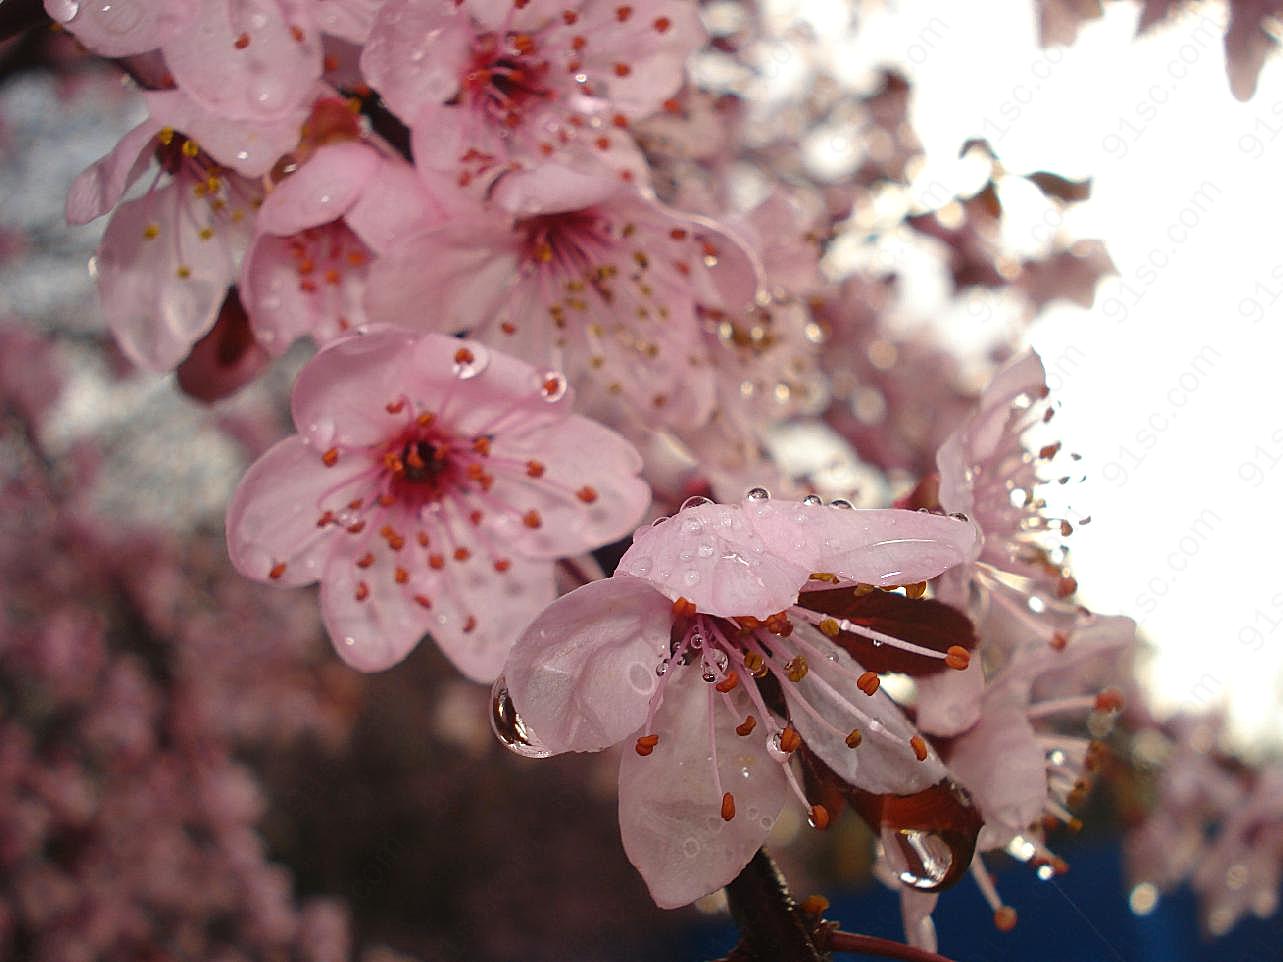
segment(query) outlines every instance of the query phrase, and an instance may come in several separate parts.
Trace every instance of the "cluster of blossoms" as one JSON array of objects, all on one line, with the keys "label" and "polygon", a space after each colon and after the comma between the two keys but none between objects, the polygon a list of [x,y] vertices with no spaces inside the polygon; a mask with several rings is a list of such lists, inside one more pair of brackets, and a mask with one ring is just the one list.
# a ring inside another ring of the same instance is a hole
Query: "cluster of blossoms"
[{"label": "cluster of blossoms", "polygon": [[[770,37],[768,17],[688,0],[112,0],[44,0],[48,15],[86,48],[119,64],[141,87],[148,116],[72,184],[65,212],[76,225],[110,215],[92,266],[106,322],[125,357],[207,403],[238,393],[288,352],[314,351],[295,376],[289,405],[295,432],[260,453],[232,495],[224,529],[232,565],[246,578],[284,589],[319,583],[320,620],[341,659],[363,673],[393,669],[428,637],[465,678],[491,686],[491,724],[506,747],[532,758],[621,747],[617,797],[623,847],[660,907],[684,906],[733,882],[792,805],[819,832],[850,806],[877,838],[877,873],[900,891],[908,941],[934,952],[932,912],[940,891],[970,875],[1005,931],[1017,921],[984,866],[985,853],[1008,852],[1046,879],[1066,869],[1053,836],[1085,799],[1128,688],[1136,625],[1080,606],[1063,542],[1084,519],[1052,517],[1041,485],[1071,479],[1075,457],[1044,436],[1056,413],[1036,354],[1011,358],[977,400],[942,345],[883,325],[900,294],[897,277],[830,264],[838,235],[905,233],[945,251],[952,290],[1010,287],[1028,315],[1055,298],[1087,299],[1109,260],[1097,246],[1056,242],[1043,259],[1014,264],[1000,250],[997,158],[983,189],[942,211],[901,211],[902,224],[880,223],[915,154],[904,78],[887,70],[867,96],[840,93],[825,74],[786,104],[752,105],[711,69],[719,57],[743,67]],[[266,633],[305,638],[312,610],[301,594],[281,594],[279,610],[228,602],[248,623],[192,626],[161,575],[171,556],[130,548],[156,576],[130,578],[145,624],[187,646],[180,675],[213,679],[161,710],[165,687],[125,656],[72,699],[78,754],[140,760],[115,831],[134,833],[160,799],[170,821],[216,843],[138,874],[157,887],[180,869],[233,878],[204,905],[156,908],[156,916],[240,913],[217,899],[229,890],[263,892],[242,942],[305,957],[309,910],[295,911],[251,828],[259,812],[228,747],[294,726],[340,741],[348,728],[316,704],[254,714],[326,686],[292,686],[260,663],[253,697],[238,695],[244,660],[209,639]],[[1274,831],[1271,779],[1205,799],[1171,786],[1173,822],[1236,808],[1207,873]],[[30,913],[79,887],[39,860],[45,835],[14,831],[24,887],[0,925],[50,926]],[[835,175],[798,160],[805,132],[851,122],[869,133],[868,154]],[[77,827],[76,770],[32,788],[33,751],[13,751],[0,780],[15,799],[36,792]],[[103,644],[79,609],[62,632],[0,650],[0,660],[52,672],[67,644]],[[781,453],[800,432],[831,444],[862,481],[859,491]],[[1027,177],[1055,204],[1079,200],[1081,186],[1043,172]],[[175,745],[102,748],[100,737],[147,739],[163,713]],[[1278,856],[1263,846],[1252,891],[1277,887]],[[280,653],[285,678],[311,655]],[[225,725],[224,744],[189,737]],[[223,846],[248,856],[225,866]],[[150,929],[110,937],[152,940]]]}]

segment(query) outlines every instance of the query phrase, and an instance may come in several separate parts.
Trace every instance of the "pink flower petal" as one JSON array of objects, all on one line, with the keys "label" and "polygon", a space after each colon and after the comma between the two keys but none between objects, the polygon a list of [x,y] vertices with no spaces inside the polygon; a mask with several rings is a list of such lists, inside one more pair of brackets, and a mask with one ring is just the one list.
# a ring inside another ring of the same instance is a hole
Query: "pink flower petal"
[{"label": "pink flower petal", "polygon": [[[309,336],[323,344],[365,323],[364,302],[367,251],[356,236],[340,223],[333,223],[290,239],[262,233],[245,256],[240,288],[257,339],[276,356],[282,354],[300,337]],[[299,257],[310,259],[315,266],[306,276],[300,274]],[[359,266],[346,262],[346,253],[361,257]]]},{"label": "pink flower petal", "polygon": [[292,112],[307,99],[323,72],[320,37],[311,27],[310,19],[301,10],[297,17],[284,16],[279,0],[200,0],[197,21],[164,45],[165,60],[179,87],[205,108],[230,120],[276,120]]},{"label": "pink flower petal", "polygon": [[564,167],[548,164],[527,172],[518,172],[501,179],[492,196],[496,205],[518,217],[525,217],[579,210],[601,203],[618,194],[625,192],[617,180],[599,175],[586,174]]},{"label": "pink flower petal", "polygon": [[310,228],[339,219],[353,206],[380,166],[379,155],[369,146],[359,143],[339,143],[320,147],[312,157],[267,196],[258,212],[257,225],[259,230],[282,236],[289,236]]},{"label": "pink flower petal", "polygon": [[[933,785],[945,776],[945,767],[933,752],[920,762],[909,742],[918,732],[884,690],[868,696],[854,686],[863,669],[844,651],[836,646],[828,646],[835,660],[817,658],[809,660],[809,671],[801,681],[782,683],[791,719],[807,746],[847,783],[874,794],[911,794]],[[860,730],[862,742],[852,750],[845,740],[852,730]]]},{"label": "pink flower petal", "polygon": [[235,568],[247,577],[289,587],[308,584],[320,578],[331,549],[331,538],[343,534],[336,529],[318,527],[318,519],[326,509],[337,510],[351,497],[362,465],[324,467],[319,452],[295,434],[277,443],[251,466],[236,489],[228,509],[226,527],[229,554]]},{"label": "pink flower petal", "polygon": [[299,139],[299,127],[308,116],[309,104],[302,103],[279,119],[263,122],[246,119],[231,121],[199,104],[180,89],[148,92],[144,94],[152,118],[156,123],[182,132],[222,165],[232,169],[247,177],[256,178],[267,174],[282,155],[295,147]]},{"label": "pink flower petal", "polygon": [[722,821],[708,736],[708,714],[714,693],[695,670],[679,669],[668,682],[653,730],[660,738],[651,756],[641,757],[631,750],[624,751],[620,768],[619,802],[621,835],[626,853],[643,877],[657,905],[676,909],[718,889],[734,878],[761,845],[774,824],[789,792],[782,767],[766,754],[764,739],[742,739],[735,734],[732,720],[723,712],[716,721],[717,768],[724,789],[733,791],[736,815],[729,821]]},{"label": "pink flower petal", "polygon": [[651,499],[649,486],[637,476],[643,466],[639,453],[626,439],[596,422],[574,415],[558,423],[524,434],[505,433],[494,445],[494,456],[524,461],[536,460],[547,467],[541,480],[560,487],[560,491],[543,484],[536,486],[501,480],[494,487],[495,500],[539,511],[543,525],[533,530],[512,523],[502,538],[529,556],[553,558],[574,555],[627,535],[637,523]]},{"label": "pink flower petal", "polygon": [[[552,563],[519,560],[501,577],[477,564],[448,574],[418,567],[409,582],[401,586],[390,576],[396,560],[388,546],[375,536],[365,545],[375,559],[368,570],[357,565],[352,550],[335,552],[326,566],[321,587],[322,613],[336,650],[345,661],[361,671],[381,671],[403,660],[427,633],[466,676],[485,683],[496,678],[519,632],[555,595]],[[431,608],[424,607],[415,596],[431,599]]]},{"label": "pink flower petal", "polygon": [[948,767],[971,795],[986,823],[981,839],[983,848],[1002,847],[1039,818],[1047,798],[1046,760],[1035,731],[1026,716],[1025,706],[1015,699],[1001,697],[988,699],[978,724],[954,742],[948,756]]},{"label": "pink flower petal", "polygon": [[402,374],[405,359],[414,346],[415,337],[411,333],[393,329],[380,329],[335,341],[318,353],[297,377],[292,398],[292,412],[296,427],[319,452],[337,445],[365,446],[384,438],[388,433],[388,416],[378,398],[399,390],[409,379]]},{"label": "pink flower petal", "polygon": [[517,245],[514,235],[503,226],[463,222],[405,240],[400,249],[381,257],[372,265],[366,299],[367,312],[373,321],[447,333],[472,329],[481,318],[493,317],[520,279]]},{"label": "pink flower petal", "polygon": [[150,118],[128,132],[109,153],[78,175],[71,185],[66,204],[66,216],[69,224],[76,225],[86,224],[114,208],[129,187],[133,185],[147,168],[151,160],[150,146],[161,125]]},{"label": "pink flower petal", "polygon": [[812,571],[834,573],[844,580],[884,586],[908,584],[928,580],[951,567],[971,560],[977,547],[975,526],[955,519],[913,511],[893,509],[844,509],[828,506],[765,500],[744,502],[745,515],[756,533],[774,553]]},{"label": "pink flower petal", "polygon": [[360,196],[346,213],[347,223],[376,253],[391,254],[399,247],[401,239],[442,224],[447,216],[445,207],[432,190],[427,187],[414,167],[398,158],[380,158],[379,167],[367,181]]},{"label": "pink flower petal", "polygon": [[192,0],[114,0],[110,3],[93,2],[69,3],[56,0],[45,0],[45,6],[51,17],[61,24],[89,49],[106,57],[119,57],[140,54],[163,45],[191,22],[196,16],[198,4]]},{"label": "pink flower petal", "polygon": [[436,0],[388,0],[377,13],[361,58],[361,69],[369,83],[395,113],[404,118],[414,118],[424,106],[446,100],[457,91],[459,79],[469,62],[473,30],[468,17],[457,13]]},{"label": "pink flower petal", "polygon": [[[176,182],[118,207],[107,226],[95,264],[104,317],[125,354],[138,365],[155,372],[173,369],[212,326],[235,272],[229,245],[199,235],[209,224],[210,210],[203,204],[190,204],[186,191]],[[151,227],[159,228],[154,238],[147,236]]]},{"label": "pink flower petal", "polygon": [[382,5],[382,0],[312,0],[312,16],[318,29],[329,35],[338,37],[355,44],[363,44],[370,34],[375,16]]},{"label": "pink flower petal", "polygon": [[976,411],[962,428],[950,435],[937,454],[937,463],[940,472],[939,501],[945,511],[971,513],[973,509],[973,495],[969,473],[974,465],[985,463],[993,456],[1002,440],[1006,428],[1013,415],[1011,404],[1021,393],[1036,398],[1042,395],[1045,384],[1045,371],[1037,353],[1028,352],[996,375],[979,400]]},{"label": "pink flower petal", "polygon": [[[582,16],[576,30],[594,39],[585,52],[584,69],[604,83],[612,108],[630,117],[639,118],[656,112],[665,100],[677,93],[684,81],[686,61],[692,52],[704,44],[707,38],[696,7],[683,0],[634,0],[628,20],[620,20],[615,2],[582,3]],[[621,77],[617,64],[630,68]]]},{"label": "pink flower petal", "polygon": [[653,527],[637,532],[633,545],[620,561],[617,572],[647,579],[672,600],[683,596],[692,602],[701,613],[728,617],[749,616],[763,618],[792,606],[811,569],[780,553],[754,532],[739,505],[707,504],[692,507]]},{"label": "pink flower petal", "polygon": [[625,739],[643,725],[651,696],[659,681],[654,669],[667,652],[672,624],[672,603],[645,581],[619,576],[590,583],[556,600],[525,630],[514,647],[503,671],[515,708],[551,752],[601,750]]}]

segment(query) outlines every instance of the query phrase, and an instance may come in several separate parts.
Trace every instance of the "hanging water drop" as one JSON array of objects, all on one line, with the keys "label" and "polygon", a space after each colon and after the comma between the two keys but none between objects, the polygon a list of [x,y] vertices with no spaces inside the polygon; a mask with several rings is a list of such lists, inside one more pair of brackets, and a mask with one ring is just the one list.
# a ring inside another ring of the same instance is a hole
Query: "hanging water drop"
[{"label": "hanging water drop", "polygon": [[516,754],[530,758],[542,758],[552,755],[525,724],[517,712],[507,688],[505,678],[501,675],[495,682],[492,688],[491,713],[491,726],[498,740],[507,748]]},{"label": "hanging water drop", "polygon": [[669,666],[669,661],[666,657],[658,663],[655,668],[655,674],[660,677],[665,675]]},{"label": "hanging water drop", "polygon": [[884,826],[881,831],[881,838],[886,860],[900,881],[908,887],[925,891],[935,890],[943,884],[950,874],[956,856],[948,842],[934,833],[918,829]]}]

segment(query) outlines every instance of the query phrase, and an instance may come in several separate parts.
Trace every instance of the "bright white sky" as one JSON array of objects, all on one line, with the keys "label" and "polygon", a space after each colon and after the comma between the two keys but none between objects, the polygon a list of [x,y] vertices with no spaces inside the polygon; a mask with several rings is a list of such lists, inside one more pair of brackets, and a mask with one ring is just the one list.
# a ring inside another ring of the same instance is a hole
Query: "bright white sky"
[{"label": "bright white sky", "polygon": [[[1121,274],[1102,283],[1093,311],[1055,307],[1031,333],[1064,406],[1057,421],[1066,446],[1084,455],[1090,480],[1072,492],[1073,507],[1094,519],[1071,538],[1085,601],[1099,610],[1133,615],[1160,650],[1148,670],[1157,705],[1196,707],[1226,699],[1238,734],[1255,739],[1283,734],[1283,566],[1275,552],[1283,543],[1277,495],[1283,491],[1283,406],[1272,402],[1283,341],[1283,235],[1276,212],[1283,209],[1283,64],[1268,64],[1255,99],[1242,105],[1229,94],[1221,42],[1225,14],[1212,4],[1135,42],[1136,8],[1113,2],[1070,50],[1038,50],[1032,0],[914,0],[865,16],[852,47],[833,47],[839,64],[897,63],[915,79],[914,124],[928,155],[914,192],[936,182],[974,191],[975,170],[956,158],[966,139],[987,136],[1009,171],[1049,169],[1066,176],[1094,178],[1093,198],[1064,219],[1068,236],[1104,238]],[[1032,252],[1060,225],[1032,191],[1005,196],[1011,244]],[[807,15],[831,25],[845,18],[840,0],[818,0]],[[1002,311],[998,301],[969,308],[975,319]]]}]

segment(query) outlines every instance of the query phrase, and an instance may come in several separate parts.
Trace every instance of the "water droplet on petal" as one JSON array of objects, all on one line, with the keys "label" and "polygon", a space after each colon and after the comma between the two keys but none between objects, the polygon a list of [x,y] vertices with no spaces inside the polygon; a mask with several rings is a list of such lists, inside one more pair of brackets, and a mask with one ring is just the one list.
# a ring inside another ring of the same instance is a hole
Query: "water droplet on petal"
[{"label": "water droplet on petal", "polygon": [[476,377],[485,371],[490,361],[490,352],[483,346],[474,342],[460,342],[461,346],[455,351],[452,366],[452,373],[461,380],[468,380]]},{"label": "water droplet on petal", "polygon": [[769,756],[777,762],[787,762],[790,757],[789,753],[785,752],[781,746],[782,731],[776,731],[769,736],[767,740],[767,751]]},{"label": "water droplet on petal", "polygon": [[80,7],[80,0],[46,0],[45,7],[50,16],[57,21],[65,23],[73,18],[78,14]]},{"label": "water droplet on petal", "polygon": [[679,510],[683,511],[692,508],[714,503],[710,499],[702,496],[692,496],[683,502]]},{"label": "water droplet on petal", "polygon": [[823,500],[819,496],[812,494],[803,497],[802,504],[810,506],[819,506],[823,504]]},{"label": "water droplet on petal", "polygon": [[511,751],[524,757],[537,758],[548,757],[552,753],[547,750],[519,716],[508,691],[505,678],[501,675],[495,682],[492,688],[491,713],[491,726],[498,740]]},{"label": "water droplet on petal", "polygon": [[748,489],[745,494],[745,499],[751,501],[759,502],[767,500],[771,497],[769,490],[759,486]]},{"label": "water droplet on petal", "polygon": [[685,856],[689,858],[694,858],[700,852],[700,844],[696,838],[692,837],[687,837],[682,844],[682,849]]},{"label": "water droplet on petal", "polygon": [[692,587],[698,584],[701,578],[700,573],[694,569],[690,569],[684,573],[684,581],[687,586]]},{"label": "water droplet on petal", "polygon": [[898,829],[885,825],[881,831],[881,839],[887,861],[901,882],[911,888],[929,891],[938,888],[949,875],[953,865],[955,854],[949,843],[937,834],[919,829]]},{"label": "water droplet on petal", "polygon": [[655,666],[655,674],[660,677],[666,674],[669,666],[669,659],[663,659]]},{"label": "water droplet on petal", "polygon": [[847,499],[838,498],[830,501],[829,504],[832,507],[842,509],[853,509],[854,505]]}]

